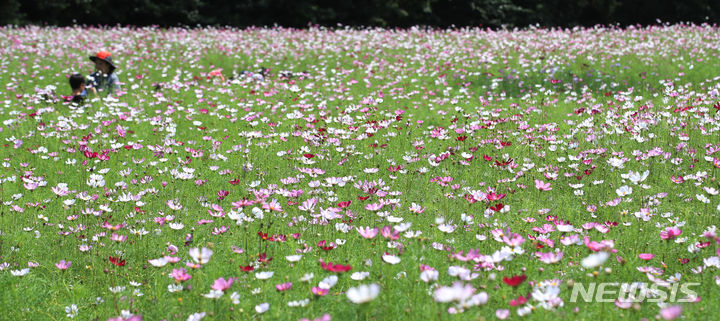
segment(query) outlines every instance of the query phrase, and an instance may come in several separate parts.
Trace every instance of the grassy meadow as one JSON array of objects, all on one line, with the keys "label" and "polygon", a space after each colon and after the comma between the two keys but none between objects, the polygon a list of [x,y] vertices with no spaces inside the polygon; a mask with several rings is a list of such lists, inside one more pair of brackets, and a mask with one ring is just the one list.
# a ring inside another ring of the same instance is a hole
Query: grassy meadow
[{"label": "grassy meadow", "polygon": [[[720,69],[720,31],[712,26],[667,25],[654,27],[498,30],[470,29],[205,29],[0,27],[0,311],[1,320],[565,320],[714,320],[720,312]],[[70,73],[90,74],[94,67],[88,57],[101,49],[112,53],[122,87],[113,94],[90,95],[82,105],[68,102]],[[651,287],[605,302],[571,302],[574,285],[594,282],[644,283]],[[693,282],[692,292],[664,298],[659,292]]]}]

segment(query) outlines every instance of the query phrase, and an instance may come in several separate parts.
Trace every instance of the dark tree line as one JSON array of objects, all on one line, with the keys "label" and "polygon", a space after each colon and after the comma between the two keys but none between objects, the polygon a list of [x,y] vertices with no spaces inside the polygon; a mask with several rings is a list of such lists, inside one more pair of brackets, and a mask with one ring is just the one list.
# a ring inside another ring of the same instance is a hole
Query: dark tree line
[{"label": "dark tree line", "polygon": [[327,26],[345,25],[362,26],[404,27],[416,25],[440,26],[525,26],[533,24],[564,27],[618,24],[622,25],[641,24],[655,24],[658,19],[667,22],[715,23],[720,20],[720,0],[477,0],[255,0],[222,1],[218,0],[65,0],[1,0],[0,5],[0,25],[45,24],[63,26],[78,24],[92,25],[179,26],[211,25],[222,26],[270,26],[274,24],[290,27],[304,27],[309,23]]}]

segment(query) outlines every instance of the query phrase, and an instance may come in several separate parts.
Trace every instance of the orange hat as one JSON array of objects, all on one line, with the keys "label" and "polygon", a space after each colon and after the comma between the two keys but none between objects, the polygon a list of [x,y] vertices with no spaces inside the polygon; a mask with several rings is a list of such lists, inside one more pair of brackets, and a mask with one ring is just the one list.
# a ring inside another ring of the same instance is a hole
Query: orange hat
[{"label": "orange hat", "polygon": [[116,69],[116,67],[113,63],[112,59],[112,55],[110,52],[106,51],[99,51],[95,56],[91,56],[88,58],[92,61],[101,60],[106,62],[111,66],[112,70]]}]

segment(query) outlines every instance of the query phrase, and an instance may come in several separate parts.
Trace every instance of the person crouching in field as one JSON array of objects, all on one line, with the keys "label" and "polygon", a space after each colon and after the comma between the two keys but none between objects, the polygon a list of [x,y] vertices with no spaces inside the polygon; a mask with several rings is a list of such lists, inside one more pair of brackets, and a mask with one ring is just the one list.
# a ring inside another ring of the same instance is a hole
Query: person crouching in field
[{"label": "person crouching in field", "polygon": [[117,88],[119,90],[119,80],[116,73],[115,74],[116,67],[113,63],[113,61],[111,53],[107,51],[100,51],[94,56],[90,56],[89,59],[94,62],[96,71],[90,75],[89,80],[86,84],[93,92],[105,92],[108,94],[113,94]]},{"label": "person crouching in field", "polygon": [[69,81],[70,86],[72,91],[72,95],[69,100],[74,103],[80,104],[83,103],[87,95],[87,90],[86,92],[85,85],[86,79],[81,73],[75,73],[70,76]]}]

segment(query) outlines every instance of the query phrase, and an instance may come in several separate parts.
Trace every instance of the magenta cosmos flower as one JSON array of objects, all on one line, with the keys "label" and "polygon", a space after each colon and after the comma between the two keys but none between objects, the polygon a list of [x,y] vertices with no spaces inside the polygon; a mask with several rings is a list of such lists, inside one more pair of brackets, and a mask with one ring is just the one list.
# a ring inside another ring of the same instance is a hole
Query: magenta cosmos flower
[{"label": "magenta cosmos flower", "polygon": [[676,238],[678,236],[682,234],[682,230],[676,227],[670,227],[660,232],[660,235],[661,239],[666,240],[672,240]]},{"label": "magenta cosmos flower", "polygon": [[70,261],[61,260],[61,261],[55,264],[56,267],[61,270],[65,270],[69,268],[71,266],[72,262]]},{"label": "magenta cosmos flower", "polygon": [[213,289],[219,291],[223,291],[229,289],[233,283],[238,278],[228,278],[227,280],[221,277],[221,278],[216,279],[211,287]]}]

